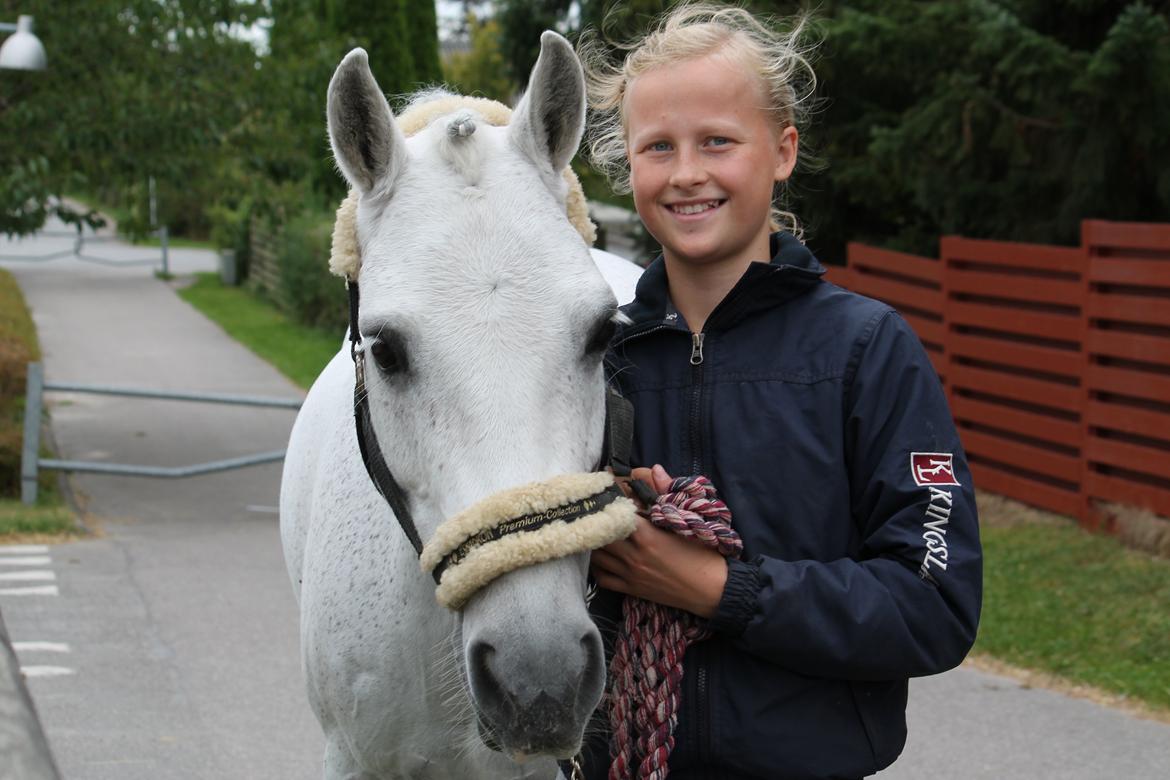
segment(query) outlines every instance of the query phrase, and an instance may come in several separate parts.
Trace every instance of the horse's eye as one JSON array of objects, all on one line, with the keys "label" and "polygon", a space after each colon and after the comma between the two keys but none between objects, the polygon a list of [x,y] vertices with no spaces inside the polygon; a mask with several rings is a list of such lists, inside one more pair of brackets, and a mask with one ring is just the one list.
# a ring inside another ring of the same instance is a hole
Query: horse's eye
[{"label": "horse's eye", "polygon": [[401,338],[392,335],[374,338],[370,347],[370,352],[379,369],[386,375],[392,375],[407,372],[408,366],[405,349]]},{"label": "horse's eye", "polygon": [[612,317],[606,317],[605,319],[597,323],[592,332],[586,347],[586,355],[591,357],[599,355],[607,349],[616,332],[616,325]]}]

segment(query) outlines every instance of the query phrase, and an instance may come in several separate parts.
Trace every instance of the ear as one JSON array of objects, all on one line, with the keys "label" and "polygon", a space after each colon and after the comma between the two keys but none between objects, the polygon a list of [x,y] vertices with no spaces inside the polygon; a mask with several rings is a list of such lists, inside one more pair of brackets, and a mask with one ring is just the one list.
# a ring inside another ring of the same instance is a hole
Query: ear
[{"label": "ear", "polygon": [[782,129],[775,145],[775,158],[774,180],[778,182],[786,181],[791,175],[797,161],[799,140],[797,129],[791,125]]},{"label": "ear", "polygon": [[349,183],[363,195],[374,189],[389,190],[395,177],[406,162],[405,140],[395,121],[389,106],[370,71],[366,51],[355,47],[341,62],[330,81],[327,97],[327,117],[329,138],[336,162]]},{"label": "ear", "polygon": [[581,65],[570,44],[556,32],[546,31],[541,35],[541,52],[531,74],[528,89],[515,110],[509,127],[512,140],[522,151],[541,167],[547,165],[554,174],[559,174],[567,165],[577,150],[583,132],[585,113],[585,86]]}]

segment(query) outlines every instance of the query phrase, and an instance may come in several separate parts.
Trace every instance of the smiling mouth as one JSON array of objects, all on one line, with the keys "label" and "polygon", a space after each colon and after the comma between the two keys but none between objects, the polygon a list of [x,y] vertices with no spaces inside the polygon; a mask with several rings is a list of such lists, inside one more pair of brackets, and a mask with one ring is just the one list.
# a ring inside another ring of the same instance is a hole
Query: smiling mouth
[{"label": "smiling mouth", "polygon": [[714,199],[696,203],[676,204],[670,204],[666,206],[672,213],[682,216],[691,216],[700,214],[719,208],[726,200],[724,199]]}]

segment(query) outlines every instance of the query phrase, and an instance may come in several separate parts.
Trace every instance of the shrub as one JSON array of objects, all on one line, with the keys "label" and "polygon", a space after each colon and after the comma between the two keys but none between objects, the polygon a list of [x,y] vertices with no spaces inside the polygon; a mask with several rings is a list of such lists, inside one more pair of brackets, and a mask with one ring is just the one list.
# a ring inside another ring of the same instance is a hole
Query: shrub
[{"label": "shrub", "polygon": [[279,242],[280,286],[278,299],[294,319],[309,326],[338,331],[344,330],[347,322],[347,313],[342,281],[331,273],[328,268],[334,217],[332,213],[308,212],[291,219],[283,226]]},{"label": "shrub", "polygon": [[0,269],[0,497],[17,497],[20,491],[20,463],[22,447],[24,397],[28,363],[40,359],[35,329],[21,293],[10,273]]}]

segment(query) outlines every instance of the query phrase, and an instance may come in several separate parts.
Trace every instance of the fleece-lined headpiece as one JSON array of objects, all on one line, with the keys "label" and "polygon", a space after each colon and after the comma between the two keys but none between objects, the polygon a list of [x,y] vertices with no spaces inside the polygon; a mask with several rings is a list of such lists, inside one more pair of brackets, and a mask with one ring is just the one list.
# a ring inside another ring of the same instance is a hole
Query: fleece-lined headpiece
[{"label": "fleece-lined headpiece", "polygon": [[423,571],[433,573],[437,582],[436,596],[441,605],[459,610],[476,591],[500,575],[522,567],[601,547],[631,534],[637,524],[634,502],[622,495],[609,471],[563,475],[493,494],[443,523],[421,552],[420,565]]},{"label": "fleece-lined headpiece", "polygon": [[[490,99],[455,95],[444,95],[412,105],[395,119],[404,136],[409,137],[420,131],[440,116],[448,115],[462,109],[472,110],[488,124],[494,126],[507,126],[511,117],[511,108]],[[356,190],[351,190],[338,208],[332,239],[330,270],[335,274],[353,282],[357,280],[361,265],[361,260],[356,231],[356,218],[359,195]],[[566,200],[566,215],[588,246],[592,246],[596,239],[596,227],[589,218],[587,202],[579,181],[571,167],[566,167],[562,174],[568,186]]]}]

